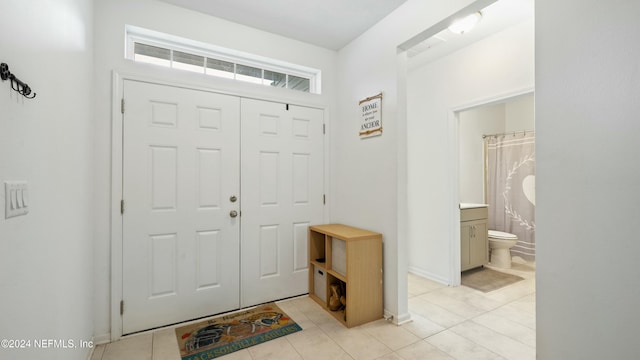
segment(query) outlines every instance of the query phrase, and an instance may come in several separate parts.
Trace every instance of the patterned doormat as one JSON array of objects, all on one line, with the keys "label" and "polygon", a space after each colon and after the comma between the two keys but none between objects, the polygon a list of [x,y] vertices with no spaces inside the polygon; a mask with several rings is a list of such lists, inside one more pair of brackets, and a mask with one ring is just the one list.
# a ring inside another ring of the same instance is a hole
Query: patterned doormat
[{"label": "patterned doormat", "polygon": [[461,281],[462,285],[467,286],[486,293],[487,292],[493,291],[522,280],[522,277],[501,272],[485,267],[479,267],[481,268],[471,269],[461,273]]},{"label": "patterned doormat", "polygon": [[218,317],[175,329],[182,360],[189,360],[212,359],[255,345],[302,330],[300,326],[291,319],[274,303],[269,303],[252,309]]}]

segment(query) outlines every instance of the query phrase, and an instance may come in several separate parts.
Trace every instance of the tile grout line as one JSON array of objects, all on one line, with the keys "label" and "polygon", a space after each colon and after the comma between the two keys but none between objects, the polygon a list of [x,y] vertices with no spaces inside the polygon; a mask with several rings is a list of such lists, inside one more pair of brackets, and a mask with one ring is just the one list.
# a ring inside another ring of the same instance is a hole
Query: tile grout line
[{"label": "tile grout line", "polygon": [[321,327],[317,324],[316,325],[322,333],[326,336],[340,348],[349,358],[354,359],[354,358],[351,353],[350,353],[342,346],[336,341]]},{"label": "tile grout line", "polygon": [[[503,356],[490,349],[483,345],[478,343],[477,342],[462,335],[452,330],[452,328],[463,323],[467,321],[472,321],[469,319],[461,323],[455,325],[440,332],[441,333],[447,331],[449,331],[456,335],[485,350],[499,357],[503,358]],[[430,344],[434,346],[445,353],[449,356],[453,358],[453,355],[449,352],[442,348],[441,348],[436,344],[429,342],[427,337],[427,339],[423,340],[426,341]],[[429,336],[429,338],[436,335],[436,334]]]},{"label": "tile grout line", "polygon": [[156,333],[157,332],[153,332],[151,338],[151,360],[154,360],[154,344]]},{"label": "tile grout line", "polygon": [[[104,345],[104,349],[103,347],[102,351],[100,355],[100,358],[96,360],[102,360],[104,356],[105,350],[106,352],[106,345]],[[93,356],[92,354],[92,358],[93,360]],[[95,349],[94,350],[95,352]]]},{"label": "tile grout line", "polygon": [[[505,334],[496,330],[490,328],[473,320],[479,317],[485,315],[498,309],[509,305],[523,298],[532,295],[528,294],[521,297],[508,302],[492,310],[489,310],[481,314],[471,317],[460,323],[453,325],[445,330],[450,330],[457,335],[460,336],[473,343],[484,348],[493,353],[495,352],[478,343],[471,339],[450,329],[454,327],[464,323],[465,322],[470,321],[477,325],[485,328],[491,331],[506,337],[527,347],[532,348],[530,345],[526,344],[519,340],[510,336],[509,334]],[[502,316],[496,315],[504,319],[512,321],[518,324],[534,331],[536,330],[525,325]],[[501,356],[501,355],[496,353],[496,355]],[[534,346],[533,348],[535,351],[536,349]]]},{"label": "tile grout line", "polygon": [[[304,360],[304,357],[298,350],[291,341],[290,342],[285,335],[285,337],[283,337],[287,342],[299,356],[300,358]],[[302,329],[300,332],[304,331],[306,329]],[[253,357],[250,353],[250,355],[252,358],[253,360]]]}]

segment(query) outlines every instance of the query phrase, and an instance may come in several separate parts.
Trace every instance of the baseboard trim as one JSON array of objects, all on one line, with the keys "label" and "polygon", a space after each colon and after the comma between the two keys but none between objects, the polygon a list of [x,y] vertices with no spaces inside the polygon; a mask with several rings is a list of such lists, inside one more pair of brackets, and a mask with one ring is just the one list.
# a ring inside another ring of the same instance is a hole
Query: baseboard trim
[{"label": "baseboard trim", "polygon": [[411,314],[410,313],[407,313],[400,315],[397,317],[397,321],[394,321],[395,324],[399,326],[412,322]]},{"label": "baseboard trim", "polygon": [[408,268],[408,272],[413,274],[419,276],[441,283],[448,286],[451,286],[450,280],[445,277],[440,276],[418,268],[409,266]]},{"label": "baseboard trim", "polygon": [[383,318],[392,323],[399,326],[412,321],[411,319],[411,315],[408,313],[400,315],[396,315],[385,309],[383,313]]},{"label": "baseboard trim", "polygon": [[97,345],[101,345],[106,344],[111,342],[111,335],[110,333],[106,333],[98,336],[94,336],[94,346]]}]

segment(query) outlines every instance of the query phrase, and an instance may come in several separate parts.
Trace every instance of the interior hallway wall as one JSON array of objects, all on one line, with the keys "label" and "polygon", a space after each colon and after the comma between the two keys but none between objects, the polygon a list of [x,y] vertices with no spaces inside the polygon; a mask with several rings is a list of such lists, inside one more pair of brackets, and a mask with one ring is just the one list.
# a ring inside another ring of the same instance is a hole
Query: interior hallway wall
[{"label": "interior hallway wall", "polygon": [[[155,79],[210,88],[236,94],[276,101],[286,101],[325,107],[325,121],[330,129],[335,104],[337,52],[286,38],[158,1],[152,0],[96,0],[95,37],[96,48],[95,71],[96,116],[95,141],[95,214],[94,218],[95,256],[95,323],[96,339],[100,342],[110,341],[111,319],[111,182],[112,71],[117,71],[122,75],[133,74]],[[125,25],[132,25],[181,37],[318,69],[322,71],[322,95],[309,94],[285,89],[277,89],[145,64],[137,64],[124,58]]]},{"label": "interior hallway wall", "polygon": [[638,120],[640,85],[640,2],[623,0],[600,1],[596,0],[536,0],[536,91],[537,215],[537,359],[547,360],[564,359],[635,359],[640,352],[637,334],[640,321],[640,297],[638,255],[640,251],[637,220],[640,216],[638,189],[640,182],[640,124]]},{"label": "interior hallway wall", "polygon": [[[398,48],[400,44],[471,3],[471,0],[440,1],[436,0],[409,0],[339,52],[339,68],[338,77],[340,84],[337,90],[338,112],[331,131],[332,141],[331,212],[333,221],[364,228],[382,233],[384,244],[384,306],[386,311],[400,321],[408,318],[406,269],[407,265],[406,203],[407,199],[406,176],[406,139],[405,90],[406,64],[403,60],[404,54],[398,54]],[[382,109],[382,123],[384,132],[381,136],[365,139],[359,139],[359,100],[383,92]]]},{"label": "interior hallway wall", "polygon": [[91,348],[37,348],[35,340],[72,340],[79,346],[79,341],[91,341],[93,334],[93,316],[92,159],[93,114],[92,110],[93,0],[33,0],[29,1],[1,0],[2,18],[0,22],[0,61],[8,64],[11,72],[29,85],[37,95],[30,101],[11,90],[10,80],[0,82],[0,181],[27,180],[29,196],[29,214],[5,220],[4,183],[0,189],[0,321],[0,339],[31,340],[31,347],[24,349],[0,348],[0,358],[16,360],[28,359],[85,360]]},{"label": "interior hallway wall", "polygon": [[517,92],[534,89],[534,20],[528,20],[477,42],[449,55],[411,71],[408,83],[408,190],[411,195],[409,199],[409,269],[413,272],[447,284],[452,284],[455,280],[451,265],[456,261],[452,245],[459,244],[458,232],[459,226],[458,204],[452,201],[459,185],[452,175],[458,163],[458,155],[451,143],[454,126],[453,109],[512,95]]},{"label": "interior hallway wall", "polygon": [[531,130],[535,130],[535,110],[534,95],[530,93],[529,95],[516,98],[505,103],[505,127],[504,132],[518,131]]}]

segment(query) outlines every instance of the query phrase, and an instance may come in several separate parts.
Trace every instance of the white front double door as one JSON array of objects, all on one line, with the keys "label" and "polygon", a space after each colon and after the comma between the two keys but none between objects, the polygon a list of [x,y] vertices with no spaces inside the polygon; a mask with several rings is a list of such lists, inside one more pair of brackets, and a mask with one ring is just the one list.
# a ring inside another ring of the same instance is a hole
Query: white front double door
[{"label": "white front double door", "polygon": [[123,305],[123,334],[130,333],[237,309],[308,292],[307,226],[323,222],[323,110],[230,96],[207,91],[125,80],[124,85],[125,110],[123,117]]}]

